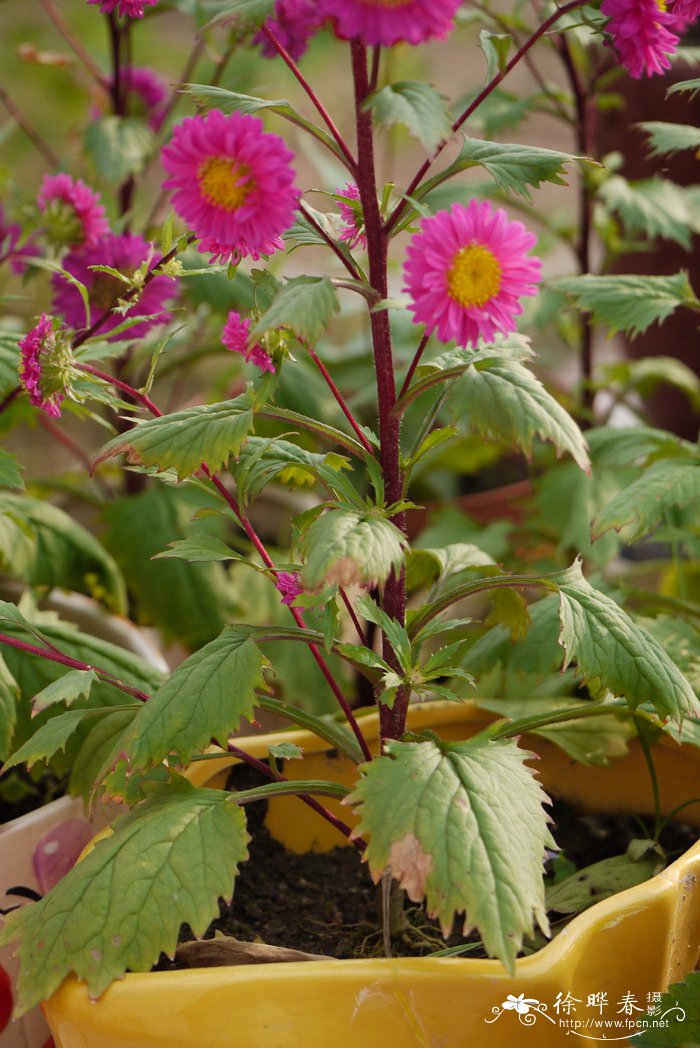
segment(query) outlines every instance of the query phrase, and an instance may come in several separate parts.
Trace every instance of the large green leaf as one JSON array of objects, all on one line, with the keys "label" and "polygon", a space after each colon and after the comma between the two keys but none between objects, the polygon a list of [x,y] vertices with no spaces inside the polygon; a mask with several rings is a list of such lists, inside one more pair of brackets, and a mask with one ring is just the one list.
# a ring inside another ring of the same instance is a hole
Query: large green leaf
[{"label": "large green leaf", "polygon": [[17,940],[21,967],[17,988],[17,1015],[51,995],[71,970],[86,983],[90,997],[97,997],[127,970],[148,972],[160,953],[174,954],[181,924],[186,922],[199,937],[218,912],[217,897],[230,898],[237,867],[248,855],[244,814],[231,793],[194,787],[178,776],[172,784],[150,786],[147,799],[115,824],[115,834],[103,840],[40,901],[13,912],[0,936],[6,942]]},{"label": "large green leaf", "polygon": [[650,703],[663,719],[681,720],[685,715],[700,716],[700,704],[688,682],[657,641],[634,621],[609,597],[593,588],[584,577],[578,560],[572,567],[557,577],[560,599],[560,626],[559,642],[564,650],[564,667],[574,660],[592,690],[610,691],[614,696],[624,697],[632,710],[642,703]]},{"label": "large green leaf", "polygon": [[112,768],[117,764],[120,753],[119,744],[124,733],[139,711],[139,706],[135,705],[129,708],[113,709],[108,715],[83,720],[80,727],[80,743],[71,754],[69,788],[71,794],[81,795],[87,802],[91,797],[104,767]]},{"label": "large green leaf", "polygon": [[357,807],[361,820],[356,833],[369,839],[364,856],[376,882],[388,867],[413,901],[426,900],[428,912],[439,919],[444,935],[449,934],[456,914],[465,913],[465,930],[476,927],[489,953],[500,958],[511,971],[524,935],[532,933],[534,920],[547,931],[542,872],[544,849],[552,844],[542,803],[547,800],[531,769],[523,763],[532,756],[511,741],[494,741],[482,736],[463,742],[388,742],[385,755],[364,766],[361,780],[347,801]]},{"label": "large green leaf", "polygon": [[142,119],[135,117],[123,117],[111,115],[88,122],[84,137],[84,147],[98,175],[114,185],[120,185],[129,178],[142,172],[155,144],[154,134]]},{"label": "large green leaf", "polygon": [[338,312],[339,306],[336,291],[328,278],[300,276],[291,279],[278,291],[269,307],[249,334],[251,341],[259,340],[265,333],[282,328],[290,330],[301,339],[313,344],[330,322],[334,314]]},{"label": "large green leaf", "polygon": [[126,612],[126,593],[123,579],[115,561],[95,537],[62,510],[47,501],[16,493],[0,492],[0,524],[4,540],[0,548],[0,559],[5,572],[31,585],[54,586],[90,594],[121,614]]},{"label": "large green leaf", "polygon": [[450,388],[449,403],[454,416],[466,415],[469,423],[485,435],[493,434],[515,444],[529,455],[535,437],[551,441],[559,453],[568,452],[582,469],[588,470],[590,466],[585,439],[574,420],[528,369],[514,361],[509,363],[493,360],[470,366]]},{"label": "large green leaf", "polygon": [[350,465],[347,457],[332,452],[325,454],[311,452],[279,437],[270,439],[251,437],[231,470],[236,480],[239,500],[243,503],[249,502],[260,494],[269,483],[275,480],[297,487],[304,484],[314,483],[322,466],[331,470],[347,469]]},{"label": "large green leaf", "polygon": [[59,751],[65,750],[66,745],[85,719],[102,719],[111,717],[115,711],[109,709],[99,710],[82,708],[71,709],[49,719],[6,761],[3,770],[5,771],[20,764],[26,764],[30,768],[38,761],[47,761]]},{"label": "large green leaf", "polygon": [[159,472],[172,468],[176,470],[180,481],[197,472],[205,461],[213,471],[226,464],[231,455],[237,455],[254,425],[253,400],[251,393],[245,393],[233,400],[207,405],[200,405],[139,423],[104,446],[96,460],[96,465],[110,457],[126,453],[128,463],[156,467]]},{"label": "large green leaf", "polygon": [[635,1043],[641,1048],[700,1048],[700,972],[690,972],[682,982],[671,985],[661,997],[653,1014],[639,1017],[644,1029],[640,1036],[635,1036]]},{"label": "large green leaf", "polygon": [[142,708],[122,740],[121,749],[131,769],[141,770],[159,763],[174,750],[184,763],[198,750],[204,749],[214,737],[224,747],[229,734],[238,728],[243,718],[252,719],[256,703],[255,688],[264,686],[262,671],[269,664],[253,640],[244,632],[235,628],[226,628],[221,635],[185,660]]},{"label": "large green leaf", "polygon": [[394,125],[400,123],[431,152],[444,139],[450,136],[452,122],[446,107],[444,97],[434,88],[425,82],[405,80],[387,85],[369,96],[364,104],[366,108],[372,108],[378,125]]},{"label": "large green leaf", "polygon": [[192,488],[167,486],[158,484],[137,496],[115,500],[103,511],[109,527],[104,540],[117,559],[136,601],[140,621],[157,626],[168,639],[175,637],[192,649],[214,638],[236,612],[236,605],[225,570],[217,563],[190,563],[176,559],[152,559],[172,542],[215,532],[218,539],[225,535],[222,518],[210,516],[203,520],[191,520],[198,510],[218,505],[214,499],[208,499]]},{"label": "large green leaf", "polygon": [[620,215],[626,234],[631,235],[642,233],[651,239],[660,237],[672,240],[689,250],[691,245],[692,215],[691,205],[682,188],[667,179],[655,178],[632,182],[620,176],[612,176],[600,189],[599,194],[608,209]]},{"label": "large green leaf", "polygon": [[658,523],[662,521],[666,512],[676,506],[684,508],[700,499],[700,463],[680,458],[657,460],[635,481],[621,491],[607,503],[593,521],[592,534],[596,538],[613,528],[617,531],[630,526],[625,535],[627,541],[632,542],[648,535]]},{"label": "large green leaf", "polygon": [[400,570],[403,560],[406,539],[394,524],[370,511],[364,512],[347,509],[331,509],[316,519],[307,530],[303,538],[304,566],[304,585],[311,590],[319,589],[325,584],[337,583],[344,586],[355,584],[366,585],[381,585],[393,570]]},{"label": "large green leaf", "polygon": [[607,327],[609,335],[621,330],[633,337],[645,331],[655,322],[661,323],[681,305],[696,307],[697,302],[684,271],[668,276],[607,275],[603,276],[587,275],[557,279],[556,288],[572,294],[581,308],[592,315],[594,321]]},{"label": "large green leaf", "polygon": [[[560,721],[544,727],[533,729],[533,733],[550,740],[563,749],[567,754],[580,763],[605,766],[610,764],[611,759],[626,755],[627,744],[636,733],[628,718],[617,716],[612,712],[600,716]],[[532,717],[555,715],[564,709],[574,711],[584,711],[591,708],[591,701],[568,698],[528,697],[518,699],[477,699],[478,705],[511,720],[519,720]]]},{"label": "large green leaf", "polygon": [[[637,125],[649,136],[650,156],[659,156],[670,155],[690,149],[697,151],[700,147],[700,129],[695,125],[678,124],[655,121],[649,121]],[[680,90],[683,85],[677,84],[668,90]],[[687,81],[686,84],[693,85],[700,81]]]},{"label": "large green leaf", "polygon": [[[270,110],[314,136],[340,158],[344,159],[341,151],[332,137],[297,111],[287,99],[265,99],[236,92],[213,85],[189,84],[184,89],[194,97],[198,104],[210,108],[216,108],[225,113],[240,112],[254,114],[266,110]],[[270,10],[272,6],[271,0],[251,0],[251,4],[257,3]]]},{"label": "large green leaf", "polygon": [[17,719],[17,704],[19,696],[19,689],[1,654],[0,657],[0,760],[4,759],[9,753]]},{"label": "large green leaf", "polygon": [[421,197],[453,175],[475,166],[481,166],[493,177],[500,189],[530,198],[530,187],[538,188],[543,181],[562,185],[566,185],[564,164],[587,159],[564,152],[525,145],[476,140],[465,136],[465,140],[458,158],[447,169],[423,184],[419,193]]}]

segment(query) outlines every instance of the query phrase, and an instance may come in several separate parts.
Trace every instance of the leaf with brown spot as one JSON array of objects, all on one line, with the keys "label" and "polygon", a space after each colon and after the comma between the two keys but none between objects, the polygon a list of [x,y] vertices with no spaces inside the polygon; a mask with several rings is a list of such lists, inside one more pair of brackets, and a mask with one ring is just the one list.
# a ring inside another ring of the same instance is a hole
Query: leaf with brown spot
[{"label": "leaf with brown spot", "polygon": [[370,586],[382,584],[393,570],[399,571],[403,564],[406,539],[392,522],[374,512],[343,508],[334,508],[319,516],[306,531],[303,542],[303,553],[305,564],[303,580],[306,588],[314,592],[330,582],[345,586],[356,584]]},{"label": "leaf with brown spot", "polygon": [[464,914],[465,931],[476,926],[489,953],[512,968],[524,936],[532,934],[535,922],[547,932],[542,865],[545,849],[553,844],[547,825],[548,818],[542,806],[548,799],[525,761],[533,757],[511,740],[493,740],[485,733],[465,742],[445,743],[435,738],[419,741],[386,743],[386,755],[363,766],[361,780],[343,803],[354,805],[361,820],[355,834],[369,841],[364,855],[375,883],[389,867],[413,902],[425,898],[428,914],[439,919],[444,936],[449,936],[456,914]]}]

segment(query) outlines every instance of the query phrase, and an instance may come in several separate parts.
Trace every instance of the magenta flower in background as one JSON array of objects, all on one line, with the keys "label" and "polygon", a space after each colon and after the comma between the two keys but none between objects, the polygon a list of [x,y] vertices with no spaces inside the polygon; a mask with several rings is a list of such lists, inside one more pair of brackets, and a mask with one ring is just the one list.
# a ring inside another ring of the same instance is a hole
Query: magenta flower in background
[{"label": "magenta flower in background", "polygon": [[[86,286],[91,310],[91,323],[116,304],[127,288],[117,277],[89,269],[96,264],[109,266],[130,277],[153,253],[153,245],[134,233],[121,235],[109,234],[93,247],[72,251],[63,258],[62,267]],[[115,313],[103,324],[100,334],[105,335],[127,318],[141,316],[150,317],[110,340],[140,338],[155,326],[165,323],[171,318],[166,306],[177,294],[178,280],[159,272],[146,286],[126,314]],[[53,310],[63,314],[67,325],[77,330],[87,327],[84,307],[79,291],[59,274],[53,274],[52,281],[54,291]]]},{"label": "magenta flower in background", "polygon": [[417,45],[429,39],[443,39],[454,29],[454,16],[462,0],[318,0],[319,13],[334,19],[337,34],[344,39],[357,39],[370,46],[391,46],[402,41]]},{"label": "magenta flower in background", "polygon": [[104,206],[100,202],[100,195],[94,191],[81,180],[64,173],[44,176],[38,193],[37,202],[40,211],[45,215],[53,202],[65,203],[67,212],[59,232],[64,233],[62,243],[82,244],[92,247],[110,230]]},{"label": "magenta flower in background", "polygon": [[222,343],[228,350],[241,354],[247,362],[252,363],[263,372],[275,372],[274,362],[271,357],[266,351],[261,344],[257,343],[250,347],[248,345],[250,330],[250,319],[241,317],[238,312],[230,311],[222,333]]},{"label": "magenta flower in background", "polygon": [[404,273],[415,323],[425,323],[427,335],[436,330],[439,339],[444,342],[454,340],[461,346],[474,345],[480,338],[490,343],[496,334],[515,331],[514,317],[522,313],[521,297],[535,294],[541,271],[540,259],[526,255],[537,240],[520,222],[509,220],[503,210],[493,208],[488,201],[471,200],[467,206],[460,204],[421,221],[420,230],[409,243]]},{"label": "magenta flower in background", "polygon": [[26,259],[33,257],[38,257],[41,253],[38,247],[34,246],[29,238],[22,246],[18,247],[18,243],[22,233],[21,225],[7,221],[2,205],[0,203],[0,265],[4,262],[9,261],[12,272],[16,275],[23,275],[27,268]]},{"label": "magenta flower in background", "polygon": [[206,115],[187,118],[176,127],[171,142],[162,149],[162,163],[170,177],[162,184],[173,191],[173,207],[200,239],[199,251],[211,253],[211,262],[236,263],[248,255],[256,260],[283,247],[281,236],[292,225],[299,196],[290,162],[293,155],[279,136],[264,131],[262,121],[250,115],[237,112],[227,115],[214,109]]},{"label": "magenta flower in background", "polygon": [[[169,93],[169,89],[165,80],[149,67],[126,66],[121,68],[121,76],[128,86],[127,108],[129,115],[143,116],[152,130],[158,132],[163,124]],[[112,87],[112,78],[108,82]]]},{"label": "magenta flower in background", "polygon": [[[293,59],[298,60],[305,53],[309,41],[319,26],[323,16],[319,13],[317,0],[276,0],[273,16],[266,21],[266,25]],[[262,31],[256,34],[253,42],[261,45],[262,53],[265,57],[274,57],[278,53]]]},{"label": "magenta flower in background", "polygon": [[669,55],[675,52],[679,39],[678,35],[672,31],[675,25],[675,17],[655,0],[603,0],[600,10],[609,20],[604,29],[612,37],[612,44],[622,64],[633,78],[638,79],[644,74],[648,76],[661,73],[670,67]]},{"label": "magenta flower in background", "polygon": [[38,323],[18,342],[21,353],[19,368],[19,381],[28,394],[32,404],[40,408],[51,417],[61,417],[60,405],[65,397],[59,391],[45,392],[43,388],[43,359],[53,354],[56,348],[56,338],[51,319],[42,313]]},{"label": "magenta flower in background", "polygon": [[302,586],[300,585],[298,573],[282,572],[278,572],[276,576],[275,586],[282,596],[282,605],[291,605],[296,598],[304,591]]},{"label": "magenta flower in background", "polygon": [[116,11],[118,15],[133,17],[144,17],[144,6],[154,6],[157,0],[88,0],[88,4],[100,4],[100,11],[103,13],[112,13]]},{"label": "magenta flower in background", "polygon": [[[358,218],[358,211],[345,201],[338,200],[337,204],[344,223],[338,239],[347,243],[351,249],[359,245],[364,249],[367,243],[362,220]],[[339,190],[337,194],[359,202],[360,198],[359,190],[356,184],[347,182],[343,190]]]},{"label": "magenta flower in background", "polygon": [[677,19],[683,19],[686,24],[695,20],[700,17],[700,0],[674,0],[669,12]]}]

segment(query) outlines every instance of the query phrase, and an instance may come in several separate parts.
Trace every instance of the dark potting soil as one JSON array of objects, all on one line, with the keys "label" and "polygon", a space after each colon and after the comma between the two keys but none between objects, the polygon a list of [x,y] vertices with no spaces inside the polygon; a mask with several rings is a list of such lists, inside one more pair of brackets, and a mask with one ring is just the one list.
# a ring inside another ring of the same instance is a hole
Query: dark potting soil
[{"label": "dark potting soil", "polygon": [[[211,925],[203,938],[213,938],[217,933],[244,941],[264,943],[339,958],[383,955],[379,888],[373,884],[356,848],[343,846],[326,853],[295,854],[273,839],[263,825],[267,802],[257,802],[247,807],[248,827],[253,839],[249,846],[250,858],[241,866],[236,880],[234,900],[230,907],[220,904],[220,915]],[[577,811],[565,802],[555,801],[551,809],[555,824],[554,836],[564,856],[580,868],[624,852],[631,840],[652,835],[652,822],[632,816],[589,815]],[[410,905],[406,912],[410,927],[403,940],[392,942],[392,952],[398,956],[421,956],[449,947],[475,943],[477,936],[461,937],[459,923],[447,943],[442,939],[436,923],[428,919],[423,909]],[[684,824],[670,823],[659,839],[670,862],[694,843],[698,832]],[[237,766],[228,785],[236,789],[249,788],[263,781],[253,769]],[[178,963],[162,957],[157,969],[179,967]],[[179,941],[186,942],[195,938],[184,925]],[[469,956],[486,956],[481,950],[470,945]]]},{"label": "dark potting soil", "polygon": [[39,808],[65,794],[68,776],[61,779],[49,770],[36,766],[30,772],[24,767],[14,768],[0,780],[0,826]]}]

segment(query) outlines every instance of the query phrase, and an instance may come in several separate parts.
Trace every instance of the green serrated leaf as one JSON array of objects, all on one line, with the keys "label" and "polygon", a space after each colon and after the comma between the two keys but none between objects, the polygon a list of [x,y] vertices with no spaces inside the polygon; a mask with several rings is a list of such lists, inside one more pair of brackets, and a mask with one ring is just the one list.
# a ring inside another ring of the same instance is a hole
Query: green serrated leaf
[{"label": "green serrated leaf", "polygon": [[258,341],[265,333],[282,328],[290,330],[301,339],[314,343],[325,329],[339,308],[336,291],[328,278],[300,276],[289,280],[276,295],[271,304],[250,333],[250,342]]},{"label": "green serrated leaf", "polygon": [[160,417],[141,422],[105,445],[95,461],[95,466],[113,456],[126,454],[128,463],[155,467],[159,473],[171,468],[177,471],[178,478],[182,480],[197,472],[205,461],[214,472],[227,463],[231,455],[237,455],[254,426],[253,399],[249,392],[232,400],[209,405],[200,405]]},{"label": "green serrated leaf", "polygon": [[17,718],[17,704],[19,697],[19,689],[3,658],[0,654],[0,760],[5,760],[9,754]]},{"label": "green serrated leaf", "polygon": [[322,454],[314,453],[281,438],[265,439],[251,436],[231,470],[237,482],[239,500],[245,504],[260,494],[269,483],[276,480],[296,487],[311,483],[323,472],[325,479],[333,479],[332,473],[349,467],[348,458],[334,453]]},{"label": "green serrated leaf", "polygon": [[582,912],[596,903],[647,880],[654,875],[663,864],[658,854],[647,852],[644,857],[634,862],[628,855],[613,856],[579,870],[574,874],[547,889],[546,894],[547,910],[570,915]]},{"label": "green serrated leaf", "polygon": [[393,125],[400,123],[431,152],[439,143],[450,135],[452,122],[446,107],[444,96],[428,84],[423,82],[406,80],[388,85],[370,95],[363,105],[373,110],[377,123],[381,125]]},{"label": "green serrated leaf", "polygon": [[186,659],[142,708],[122,740],[121,749],[130,768],[142,770],[159,763],[174,751],[184,763],[198,750],[204,749],[214,737],[224,746],[230,733],[238,728],[243,718],[253,720],[256,701],[255,688],[265,686],[262,672],[269,664],[253,640],[244,632],[228,626],[217,638]]},{"label": "green serrated leaf", "polygon": [[71,760],[70,767],[69,792],[73,795],[80,795],[87,803],[91,798],[101,773],[105,767],[111,768],[117,764],[120,751],[119,744],[122,736],[133,720],[140,707],[138,703],[128,708],[114,709],[104,716],[83,721],[81,725],[82,741]]},{"label": "green serrated leaf", "polygon": [[187,538],[170,543],[168,549],[156,554],[152,559],[181,559],[191,563],[236,560],[245,559],[213,535],[203,534],[196,538]]},{"label": "green serrated leaf", "polygon": [[676,506],[684,508],[700,499],[700,463],[679,459],[659,459],[643,472],[640,477],[613,497],[598,514],[592,524],[592,535],[596,539],[612,528],[618,531],[630,527],[625,533],[626,541],[633,542],[648,535],[663,519],[665,513]]},{"label": "green serrated leaf", "polygon": [[663,238],[672,240],[689,250],[691,245],[692,211],[690,202],[681,187],[667,179],[653,178],[637,181],[630,181],[620,176],[613,176],[603,184],[598,195],[609,210],[617,213],[621,218],[626,236],[644,234],[650,239]]},{"label": "green serrated leaf", "polygon": [[34,712],[38,713],[55,704],[62,703],[67,707],[80,698],[88,698],[92,687],[98,680],[97,674],[92,670],[72,670],[59,678],[36,695],[33,701]]},{"label": "green serrated leaf", "polygon": [[13,912],[1,935],[4,942],[17,940],[21,967],[17,990],[17,1016],[54,992],[70,970],[87,983],[89,996],[99,997],[111,982],[127,971],[149,971],[161,952],[173,955],[182,922],[190,925],[195,935],[201,936],[218,911],[218,897],[229,898],[239,864],[247,858],[248,836],[243,812],[228,792],[196,788],[178,777],[171,784],[148,786],[149,796],[129,814],[116,821],[114,835],[104,839],[40,901]]},{"label": "green serrated leaf", "polygon": [[[690,149],[697,151],[700,147],[700,129],[695,125],[689,125],[652,121],[640,123],[638,126],[648,135],[650,148],[650,156],[667,156]],[[686,89],[696,91],[699,81],[685,81]],[[677,84],[670,90],[679,90],[683,89],[683,84]]]},{"label": "green serrated leaf", "polygon": [[20,490],[24,490],[24,483],[21,474],[24,468],[15,455],[3,450],[0,453],[0,486]]},{"label": "green serrated leaf", "polygon": [[431,584],[437,579],[448,579],[461,572],[470,568],[496,565],[494,559],[475,544],[458,542],[449,544],[441,548],[412,548],[409,554],[407,564],[407,584],[410,589],[424,587]]},{"label": "green serrated leaf", "polygon": [[268,753],[273,757],[278,759],[293,760],[303,759],[303,751],[298,745],[288,742],[282,742],[268,746]]},{"label": "green serrated leaf", "polygon": [[331,509],[315,520],[303,535],[304,568],[303,577],[304,586],[312,590],[320,588],[325,584],[337,583],[346,586],[357,583],[361,585],[381,585],[393,570],[400,570],[406,545],[406,538],[390,521],[371,512],[364,513],[348,509]]},{"label": "green serrated leaf", "polygon": [[560,624],[559,642],[564,651],[563,669],[574,660],[590,687],[625,698],[631,710],[644,703],[650,703],[662,719],[682,720],[686,716],[700,716],[700,704],[688,682],[658,642],[637,624],[610,598],[593,588],[584,577],[578,561],[557,577],[560,599]]},{"label": "green serrated leaf", "polygon": [[83,136],[84,148],[93,164],[97,174],[113,185],[120,185],[129,178],[141,173],[155,146],[155,135],[142,119],[134,117],[123,117],[111,115],[89,122]]},{"label": "green serrated leaf", "polygon": [[481,166],[492,176],[499,188],[505,191],[531,199],[530,188],[538,188],[543,181],[561,185],[567,184],[564,178],[565,165],[576,161],[590,163],[594,162],[586,158],[559,151],[510,143],[498,143],[466,137],[458,158],[444,171],[423,183],[418,194],[421,199],[438,185],[460,172],[475,166]]},{"label": "green serrated leaf", "polygon": [[589,471],[590,465],[586,442],[577,424],[561,405],[548,393],[540,381],[526,368],[515,361],[508,363],[496,360],[469,367],[450,388],[448,402],[455,418],[465,413],[471,425],[485,435],[493,434],[515,444],[529,455],[535,437],[551,441],[559,453],[568,452],[582,469]]},{"label": "green serrated leaf", "polygon": [[700,1048],[700,972],[690,972],[682,982],[673,984],[661,997],[654,1015],[640,1016],[640,1025],[645,1031],[635,1037],[635,1041],[639,1048]]},{"label": "green serrated leaf", "polygon": [[591,314],[595,322],[606,326],[610,335],[622,331],[633,337],[644,332],[655,322],[661,323],[681,305],[692,305],[697,302],[683,270],[671,276],[651,276],[619,275],[597,276],[589,275],[556,279],[555,287],[574,296],[580,308]]},{"label": "green serrated leaf", "polygon": [[356,832],[369,840],[364,856],[376,882],[388,867],[413,901],[426,900],[428,912],[439,919],[444,935],[449,934],[456,914],[465,913],[465,931],[477,928],[489,954],[501,959],[511,971],[524,936],[532,932],[534,920],[547,931],[542,872],[544,849],[552,844],[542,803],[548,800],[525,762],[530,755],[511,741],[504,745],[481,736],[468,741],[448,744],[435,741],[386,743],[386,755],[362,767],[362,778],[346,802],[356,807],[361,820]]},{"label": "green serrated leaf", "polygon": [[[624,756],[627,752],[629,742],[636,733],[630,720],[611,714],[558,722],[531,731],[536,734],[556,744],[575,760],[582,764],[608,766],[613,758]],[[500,699],[480,698],[476,700],[479,706],[515,721],[531,717],[554,715],[561,712],[563,705],[568,710],[585,710],[591,707],[590,701],[573,699],[528,697],[520,699]]]},{"label": "green serrated leaf", "polygon": [[26,763],[29,768],[38,761],[43,761],[47,760],[60,750],[64,750],[67,742],[78,728],[82,720],[89,714],[94,712],[82,708],[75,710],[69,710],[59,715],[53,717],[40,727],[30,739],[16,750],[5,763],[2,770],[6,771],[15,766]]}]

